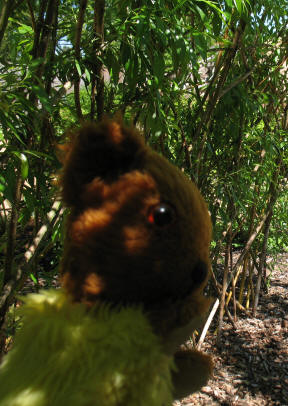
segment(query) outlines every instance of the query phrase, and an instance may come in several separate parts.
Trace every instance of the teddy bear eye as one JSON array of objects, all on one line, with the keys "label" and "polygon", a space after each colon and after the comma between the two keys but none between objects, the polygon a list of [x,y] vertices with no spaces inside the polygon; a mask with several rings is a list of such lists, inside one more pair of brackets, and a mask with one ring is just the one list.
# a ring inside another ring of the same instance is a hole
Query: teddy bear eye
[{"label": "teddy bear eye", "polygon": [[148,222],[155,225],[159,227],[163,227],[168,225],[172,223],[174,219],[175,213],[175,211],[173,207],[166,203],[160,203],[160,204],[151,208],[148,214]]}]

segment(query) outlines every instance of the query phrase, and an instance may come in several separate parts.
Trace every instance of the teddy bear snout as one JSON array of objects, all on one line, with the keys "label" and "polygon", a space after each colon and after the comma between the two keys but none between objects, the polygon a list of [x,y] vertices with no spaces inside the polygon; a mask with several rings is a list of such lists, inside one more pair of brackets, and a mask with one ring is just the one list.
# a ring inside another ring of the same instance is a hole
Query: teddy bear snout
[{"label": "teddy bear snout", "polygon": [[193,284],[198,286],[199,285],[203,283],[207,277],[208,273],[208,266],[204,261],[200,260],[194,265],[191,276],[192,278]]}]

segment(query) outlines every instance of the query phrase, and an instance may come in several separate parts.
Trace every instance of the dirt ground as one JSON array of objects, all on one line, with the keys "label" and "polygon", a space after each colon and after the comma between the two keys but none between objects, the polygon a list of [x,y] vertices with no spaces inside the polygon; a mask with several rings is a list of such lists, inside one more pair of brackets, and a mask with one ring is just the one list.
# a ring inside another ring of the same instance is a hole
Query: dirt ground
[{"label": "dirt ground", "polygon": [[207,336],[201,350],[211,354],[214,360],[215,368],[213,377],[201,391],[186,398],[180,402],[175,402],[174,406],[186,406],[203,405],[214,406],[218,405],[227,406],[248,406],[252,405],[263,406],[288,406],[288,254],[284,254],[278,257],[277,263],[271,277],[271,285],[267,295],[262,296],[259,302],[259,309],[256,318],[239,318],[236,324],[236,331],[227,319],[224,325],[221,350],[216,347],[216,338],[213,332],[213,327]]}]

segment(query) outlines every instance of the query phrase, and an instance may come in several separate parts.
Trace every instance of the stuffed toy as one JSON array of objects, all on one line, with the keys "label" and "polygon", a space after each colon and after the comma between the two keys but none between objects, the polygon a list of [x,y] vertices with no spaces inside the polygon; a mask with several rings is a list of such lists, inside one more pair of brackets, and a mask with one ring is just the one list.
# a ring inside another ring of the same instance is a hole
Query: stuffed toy
[{"label": "stuffed toy", "polygon": [[206,205],[196,186],[178,169],[146,145],[136,130],[124,127],[123,122],[106,120],[98,124],[86,124],[72,134],[69,141],[63,148],[63,167],[61,182],[63,202],[68,208],[64,249],[61,267],[62,285],[60,289],[31,294],[24,298],[24,304],[19,311],[24,324],[16,336],[13,348],[6,356],[0,368],[0,406],[168,406],[176,398],[180,398],[200,389],[206,382],[212,370],[212,363],[208,355],[180,347],[201,324],[211,302],[203,294],[209,275],[209,248],[211,233],[210,219]]}]

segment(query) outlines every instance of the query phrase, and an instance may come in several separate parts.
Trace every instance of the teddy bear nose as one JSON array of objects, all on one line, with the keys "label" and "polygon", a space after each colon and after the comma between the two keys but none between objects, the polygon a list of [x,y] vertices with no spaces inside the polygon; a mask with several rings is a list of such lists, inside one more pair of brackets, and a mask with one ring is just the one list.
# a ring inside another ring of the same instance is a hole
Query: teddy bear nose
[{"label": "teddy bear nose", "polygon": [[206,263],[204,261],[200,260],[195,264],[195,265],[193,268],[192,274],[191,276],[194,284],[199,285],[206,279],[208,272],[208,267]]}]

